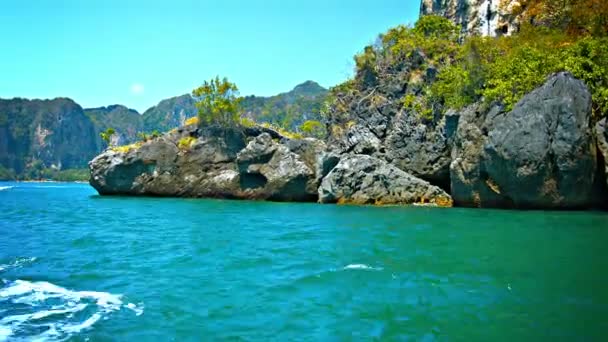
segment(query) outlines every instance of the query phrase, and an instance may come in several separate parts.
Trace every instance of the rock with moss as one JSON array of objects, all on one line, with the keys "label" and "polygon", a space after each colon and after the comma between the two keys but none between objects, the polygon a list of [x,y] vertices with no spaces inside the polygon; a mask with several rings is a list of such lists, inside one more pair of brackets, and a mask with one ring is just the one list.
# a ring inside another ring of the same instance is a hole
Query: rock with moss
[{"label": "rock with moss", "polygon": [[126,149],[120,147],[109,149],[90,162],[91,175],[90,184],[102,194],[229,198],[273,200],[278,201],[315,201],[318,184],[315,173],[316,153],[326,148],[323,143],[314,139],[294,141],[266,128],[229,128],[213,127],[201,128],[196,125],[187,125],[172,131],[163,136]]},{"label": "rock with moss", "polygon": [[440,188],[403,171],[396,167],[382,160],[366,155],[346,155],[339,162],[323,180],[319,190],[319,201],[324,203],[393,205],[394,204],[403,205],[419,203],[441,206],[452,206],[451,196]]},{"label": "rock with moss", "polygon": [[512,111],[506,113],[496,106],[487,109],[480,105],[474,105],[463,111],[460,117],[454,145],[451,168],[452,194],[457,205],[482,207],[562,209],[583,208],[595,205],[599,200],[594,189],[594,178],[596,174],[596,153],[591,126],[591,95],[585,84],[568,73],[559,73],[549,77],[545,84],[527,95],[517,103]]},{"label": "rock with moss", "polygon": [[380,36],[376,45],[367,47],[364,52],[356,56],[357,72],[354,79],[332,89],[332,95],[328,111],[328,145],[334,154],[363,154],[387,161],[406,172],[447,189],[449,185],[450,150],[441,111],[443,107],[440,103],[430,103],[429,87],[437,77],[439,65],[448,64],[455,56],[459,45],[457,27],[443,18],[427,17],[421,19],[414,28],[397,27]]}]

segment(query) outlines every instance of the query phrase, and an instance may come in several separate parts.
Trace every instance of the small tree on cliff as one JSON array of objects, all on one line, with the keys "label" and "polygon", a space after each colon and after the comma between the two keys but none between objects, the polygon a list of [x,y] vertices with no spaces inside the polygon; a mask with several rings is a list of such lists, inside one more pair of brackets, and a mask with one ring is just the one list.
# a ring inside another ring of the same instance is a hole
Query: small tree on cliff
[{"label": "small tree on cliff", "polygon": [[197,107],[200,124],[213,125],[217,125],[225,127],[233,126],[239,124],[240,108],[240,104],[242,99],[239,95],[238,88],[234,83],[229,82],[227,78],[220,79],[218,76],[216,78],[206,81],[199,87],[193,90],[192,94],[197,101],[196,106]]},{"label": "small tree on cliff", "polygon": [[112,128],[108,128],[105,132],[101,132],[100,135],[103,141],[110,145],[111,141],[111,137],[115,134],[115,130]]}]

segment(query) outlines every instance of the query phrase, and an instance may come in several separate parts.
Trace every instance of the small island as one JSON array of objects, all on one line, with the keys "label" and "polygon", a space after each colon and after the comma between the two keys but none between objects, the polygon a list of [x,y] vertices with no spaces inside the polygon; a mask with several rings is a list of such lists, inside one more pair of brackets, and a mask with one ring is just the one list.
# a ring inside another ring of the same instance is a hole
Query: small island
[{"label": "small island", "polygon": [[[518,24],[516,33],[495,37],[481,36],[443,17],[431,14],[421,17],[413,27],[399,26],[379,36],[378,41],[355,57],[356,69],[354,78],[331,89],[320,112],[321,121],[306,121],[298,132],[244,118],[237,86],[226,79],[215,78],[194,90],[192,96],[199,113],[183,126],[163,134],[155,134],[129,146],[112,146],[90,162],[91,185],[103,195],[134,195],[252,199],[279,201],[313,201],[344,204],[460,206],[490,208],[547,209],[578,209],[603,208],[608,202],[606,171],[607,143],[604,117],[608,108],[602,97],[608,84],[606,78],[608,55],[606,37],[592,33],[563,33],[549,25]],[[605,75],[598,83],[597,75]]]}]

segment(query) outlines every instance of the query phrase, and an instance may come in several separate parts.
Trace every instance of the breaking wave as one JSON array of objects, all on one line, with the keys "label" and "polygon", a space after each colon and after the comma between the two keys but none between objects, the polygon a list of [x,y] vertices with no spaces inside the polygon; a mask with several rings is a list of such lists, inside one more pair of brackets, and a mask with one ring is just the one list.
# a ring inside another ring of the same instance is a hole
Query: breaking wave
[{"label": "breaking wave", "polygon": [[[0,186],[0,191],[9,190],[15,187],[13,186]],[[0,333],[1,335],[1,331]]]},{"label": "breaking wave", "polygon": [[143,314],[143,304],[123,303],[122,296],[105,292],[85,291],[73,291],[45,281],[33,282],[22,280],[10,281],[2,280],[2,286],[0,290],[0,335],[0,341],[16,336],[27,339],[58,340],[63,340],[82,331],[90,328],[98,321],[107,317],[111,314],[123,310],[128,310],[138,316]]}]

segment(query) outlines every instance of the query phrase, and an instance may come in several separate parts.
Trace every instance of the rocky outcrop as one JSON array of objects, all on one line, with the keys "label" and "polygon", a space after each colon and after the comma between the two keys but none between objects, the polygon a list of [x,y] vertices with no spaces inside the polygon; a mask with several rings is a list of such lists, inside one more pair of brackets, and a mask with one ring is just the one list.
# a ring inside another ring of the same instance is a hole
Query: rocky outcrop
[{"label": "rocky outcrop", "polygon": [[498,106],[487,108],[480,104],[469,107],[460,114],[457,132],[455,137],[450,170],[452,195],[456,204],[468,206],[514,208],[556,208],[565,209],[590,207],[597,203],[593,190],[594,178],[596,174],[596,152],[590,123],[591,107],[591,96],[586,86],[568,73],[560,73],[550,77],[544,85],[525,96],[510,112],[505,112]]},{"label": "rocky outcrop", "polygon": [[595,135],[597,143],[600,163],[599,163],[598,167],[604,169],[600,171],[598,176],[602,176],[604,179],[601,181],[605,181],[608,187],[608,178],[606,177],[608,174],[608,136],[607,123],[605,118],[597,123],[595,127]]},{"label": "rocky outcrop", "polygon": [[140,195],[259,199],[279,201],[316,201],[318,182],[314,172],[317,168],[315,158],[325,147],[323,143],[314,139],[290,140],[271,130],[262,128],[236,129],[209,128],[203,129],[193,126],[185,126],[160,138],[152,140],[125,152],[108,150],[91,161],[91,185],[101,194]]},{"label": "rocky outcrop", "polygon": [[360,154],[369,155],[393,164],[402,170],[415,176],[440,186],[445,189],[449,189],[449,178],[450,150],[446,133],[446,120],[441,118],[436,124],[424,119],[416,112],[404,109],[400,102],[388,98],[399,98],[399,95],[383,92],[391,90],[385,89],[358,100],[353,100],[347,117],[335,115],[330,118],[330,133],[328,139],[328,144],[331,153],[339,155],[350,154]]},{"label": "rocky outcrop", "polygon": [[452,202],[450,196],[440,188],[413,176],[386,162],[366,155],[348,155],[342,158],[339,162],[323,180],[319,189],[319,201],[323,203],[382,204],[403,204],[426,203],[443,206],[451,206]]},{"label": "rocky outcrop", "polygon": [[[110,128],[116,130],[110,141],[112,146],[125,145],[141,140],[140,133],[164,132],[186,124],[187,119],[197,116],[196,101],[189,93],[161,101],[141,114],[134,110],[121,105],[83,109],[71,99],[61,98],[50,100],[30,100],[17,98],[8,100],[0,99],[0,173],[24,178],[38,178],[44,169],[85,168],[89,160],[102,151],[108,145],[100,137],[100,133]],[[298,129],[304,120],[320,120],[319,109],[327,93],[325,89],[310,80],[297,86],[291,91],[270,97],[247,96],[242,103],[247,116],[257,122],[289,122],[292,129]],[[263,108],[276,108],[276,113],[269,114]],[[287,118],[289,112],[292,117]],[[290,107],[289,111],[283,109]]]},{"label": "rocky outcrop", "polygon": [[508,14],[514,6],[518,6],[518,1],[511,0],[422,0],[421,5],[420,16],[431,14],[442,16],[461,26],[464,34],[479,34],[489,36],[507,35],[518,30],[519,22],[519,18]]}]

